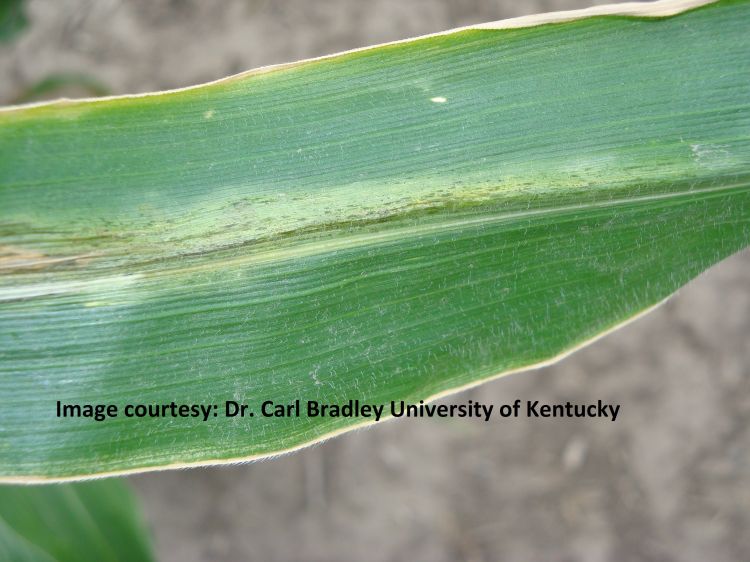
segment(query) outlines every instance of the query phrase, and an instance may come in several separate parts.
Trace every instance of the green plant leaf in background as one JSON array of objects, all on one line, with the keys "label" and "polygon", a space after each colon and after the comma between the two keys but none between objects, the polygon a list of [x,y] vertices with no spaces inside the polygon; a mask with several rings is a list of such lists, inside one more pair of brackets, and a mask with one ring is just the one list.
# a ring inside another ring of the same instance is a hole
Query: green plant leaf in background
[{"label": "green plant leaf in background", "polygon": [[[750,230],[750,1],[724,0],[668,17],[579,16],[569,21],[474,28],[252,72],[204,86],[167,93],[13,108],[0,113],[0,473],[6,480],[30,482],[248,459],[292,449],[371,420],[340,418],[263,418],[256,407],[261,401],[416,402],[559,357],[657,304],[706,268],[749,244]],[[56,419],[55,401],[70,403],[223,404],[226,399],[252,404],[255,418]],[[637,10],[664,16],[674,2]]]},{"label": "green plant leaf in background", "polygon": [[11,41],[22,31],[27,27],[28,21],[24,9],[24,0],[0,0],[0,44]]},{"label": "green plant leaf in background", "polygon": [[140,517],[135,499],[125,484],[119,478],[104,481],[44,486],[0,486],[0,560],[11,562],[147,562],[153,559],[145,526]]}]

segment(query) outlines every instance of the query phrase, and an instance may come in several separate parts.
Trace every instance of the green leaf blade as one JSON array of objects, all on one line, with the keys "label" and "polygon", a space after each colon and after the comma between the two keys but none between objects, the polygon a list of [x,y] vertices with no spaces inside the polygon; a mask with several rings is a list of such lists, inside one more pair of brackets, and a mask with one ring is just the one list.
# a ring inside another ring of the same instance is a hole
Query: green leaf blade
[{"label": "green leaf blade", "polygon": [[[282,420],[261,417],[257,407],[262,400],[417,401],[555,358],[655,305],[712,264],[746,246],[750,237],[750,38],[746,32],[750,3],[725,1],[667,19],[598,18],[513,30],[472,30],[308,62],[171,94],[0,111],[0,194],[5,270],[0,279],[0,391],[13,406],[2,414],[0,475],[20,479],[60,478],[245,459],[288,450],[353,427],[364,420],[305,418]],[[255,404],[255,419],[58,420],[52,416],[57,399],[69,402],[221,404],[228,399]]]},{"label": "green leaf blade", "polygon": [[21,486],[0,486],[0,556],[7,561],[62,562],[111,562],[136,560],[146,562],[153,560],[146,528],[140,517],[134,497],[122,480],[112,479],[105,482],[93,482],[35,487]]}]

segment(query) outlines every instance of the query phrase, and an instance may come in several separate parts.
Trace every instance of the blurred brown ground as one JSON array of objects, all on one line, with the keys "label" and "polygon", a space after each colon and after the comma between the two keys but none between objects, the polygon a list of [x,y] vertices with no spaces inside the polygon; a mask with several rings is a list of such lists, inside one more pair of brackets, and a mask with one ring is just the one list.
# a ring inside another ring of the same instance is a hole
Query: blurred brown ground
[{"label": "blurred brown ground", "polygon": [[[602,399],[623,404],[618,421],[515,420],[489,423],[466,421],[391,421],[288,456],[251,465],[148,474],[130,478],[144,503],[161,561],[347,561],[351,560],[478,561],[735,561],[750,560],[750,251],[722,263],[689,285],[662,308],[552,367],[493,382],[453,398],[499,403],[520,399],[585,402]],[[29,85],[56,72],[84,74],[101,81],[115,93],[130,93],[192,85],[248,69],[515,15],[587,6],[579,0],[275,0],[49,0],[29,2],[30,28],[14,43],[0,47],[0,100],[11,101]]]}]

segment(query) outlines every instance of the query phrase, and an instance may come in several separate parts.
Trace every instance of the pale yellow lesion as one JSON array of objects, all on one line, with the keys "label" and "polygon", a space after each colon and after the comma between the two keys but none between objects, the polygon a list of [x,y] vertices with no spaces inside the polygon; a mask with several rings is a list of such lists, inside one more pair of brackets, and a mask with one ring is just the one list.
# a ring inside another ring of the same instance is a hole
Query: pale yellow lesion
[{"label": "pale yellow lesion", "polygon": [[0,245],[0,274],[32,270],[42,270],[56,265],[65,264],[80,266],[86,265],[96,254],[84,254],[68,256],[50,256],[36,250],[8,245]]}]

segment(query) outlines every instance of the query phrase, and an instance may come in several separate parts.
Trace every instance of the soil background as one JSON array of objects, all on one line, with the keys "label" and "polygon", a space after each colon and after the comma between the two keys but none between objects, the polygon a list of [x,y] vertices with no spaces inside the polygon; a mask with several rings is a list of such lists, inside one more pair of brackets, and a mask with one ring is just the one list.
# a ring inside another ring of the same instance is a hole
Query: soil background
[{"label": "soil background", "polygon": [[[601,399],[623,405],[617,421],[581,420],[391,421],[283,457],[247,465],[147,474],[129,478],[143,503],[160,560],[184,562],[406,560],[431,562],[508,560],[583,561],[750,561],[750,252],[731,257],[690,284],[661,308],[551,367],[510,376],[450,398],[500,403],[521,399],[586,403]],[[49,0],[28,2],[29,27],[15,42],[0,46],[0,101],[10,103],[36,82],[53,74],[82,75],[96,80],[114,93],[133,93],[192,85],[258,66],[289,61],[505,17],[588,6],[579,0],[216,0]],[[47,95],[87,93],[77,85]]]}]

